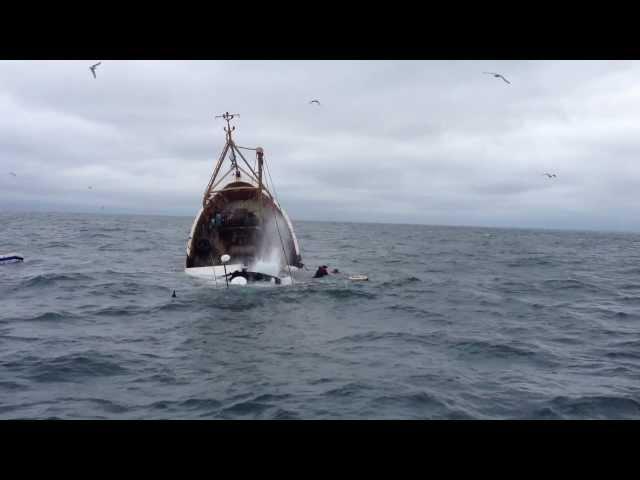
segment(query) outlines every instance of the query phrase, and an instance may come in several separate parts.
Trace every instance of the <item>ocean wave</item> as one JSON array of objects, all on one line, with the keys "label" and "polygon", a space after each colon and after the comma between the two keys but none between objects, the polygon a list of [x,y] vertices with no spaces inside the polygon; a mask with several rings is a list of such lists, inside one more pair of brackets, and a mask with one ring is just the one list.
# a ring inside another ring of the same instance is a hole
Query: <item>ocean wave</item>
[{"label": "ocean wave", "polygon": [[603,355],[607,358],[618,360],[620,359],[625,360],[640,360],[640,351],[634,350],[628,350],[624,351],[620,350],[615,350],[613,351],[608,351]]},{"label": "ocean wave", "polygon": [[68,312],[46,312],[30,317],[19,317],[10,319],[14,321],[29,322],[62,322],[70,319],[74,319],[78,317],[76,314]]},{"label": "ocean wave", "polygon": [[544,280],[541,282],[544,288],[548,289],[557,290],[570,290],[568,289],[584,290],[588,292],[602,292],[605,290],[603,288],[593,283],[586,282],[581,280],[568,278],[569,279],[554,279]]},{"label": "ocean wave", "polygon": [[550,265],[554,265],[556,262],[553,261],[535,257],[526,257],[515,260],[506,263],[506,266],[513,268],[523,268],[541,266]]},{"label": "ocean wave", "polygon": [[640,314],[633,312],[628,312],[614,306],[610,307],[604,307],[592,307],[588,310],[601,314],[603,318],[606,318],[616,320],[635,320],[640,319]]},{"label": "ocean wave", "polygon": [[133,305],[129,305],[125,306],[115,306],[101,307],[96,310],[86,312],[93,316],[102,317],[102,316],[117,317],[123,317],[134,316],[149,312],[149,309],[141,306]]},{"label": "ocean wave", "polygon": [[180,409],[195,410],[213,410],[217,409],[221,407],[221,402],[215,399],[209,398],[191,398],[177,403],[177,405]]},{"label": "ocean wave", "polygon": [[451,342],[451,348],[459,351],[466,356],[493,358],[513,359],[520,358],[534,358],[539,356],[541,352],[522,346],[518,346],[488,341],[476,340],[469,340],[465,341]]},{"label": "ocean wave", "polygon": [[11,381],[0,381],[0,391],[4,390],[13,392],[20,391],[29,390],[29,387],[23,384],[17,382]]},{"label": "ocean wave", "polygon": [[420,317],[425,317],[431,319],[442,319],[447,318],[443,314],[436,312],[431,311],[424,308],[418,307],[408,304],[397,303],[385,307],[385,309],[394,312],[398,311],[408,313]]},{"label": "ocean wave", "polygon": [[628,267],[618,270],[619,273],[625,275],[639,275],[640,273],[640,267],[633,266],[635,267]]},{"label": "ocean wave", "polygon": [[322,396],[341,397],[352,397],[366,392],[371,390],[371,387],[360,382],[350,382],[338,387],[330,389],[324,392]]},{"label": "ocean wave", "polygon": [[94,280],[94,278],[88,275],[80,273],[57,274],[55,273],[46,273],[42,274],[39,274],[26,280],[22,281],[18,288],[24,289],[38,287],[44,287],[54,285],[61,283],[69,283],[88,282]]},{"label": "ocean wave", "polygon": [[422,281],[420,278],[413,276],[403,278],[384,282],[379,286],[382,288],[401,287],[413,284],[421,283]]},{"label": "ocean wave", "polygon": [[148,293],[152,294],[156,292],[167,292],[169,296],[172,292],[164,285],[137,282],[128,280],[121,279],[100,283],[94,283],[88,292],[88,295],[94,295],[99,298],[105,294],[116,296],[143,296]]},{"label": "ocean wave", "polygon": [[266,393],[262,394],[256,396],[252,401],[261,402],[279,402],[287,399],[292,396],[288,394],[270,394]]},{"label": "ocean wave", "polygon": [[378,296],[375,293],[357,289],[347,288],[329,288],[327,289],[319,289],[314,292],[319,293],[323,296],[329,297],[333,299],[374,299]]},{"label": "ocean wave", "polygon": [[232,417],[250,417],[257,418],[270,409],[274,409],[273,405],[258,402],[251,400],[243,401],[221,410],[220,415],[223,417],[231,416]]},{"label": "ocean wave", "polygon": [[555,397],[537,412],[546,412],[551,416],[555,415],[560,418],[567,419],[585,418],[596,419],[640,419],[640,403],[637,399],[625,396],[602,395],[604,396],[591,396],[569,397],[563,396]]},{"label": "ocean wave", "polygon": [[417,410],[424,415],[429,415],[424,409],[435,409],[443,411],[449,411],[448,405],[434,395],[423,391],[412,392],[393,394],[378,396],[371,400],[374,404],[386,405],[384,404],[394,404],[401,408],[407,408],[413,410]]},{"label": "ocean wave", "polygon": [[48,248],[73,248],[73,245],[67,242],[56,241],[52,241],[43,245],[43,248],[47,249]]},{"label": "ocean wave", "polygon": [[115,243],[109,243],[107,244],[98,246],[97,249],[99,251],[118,251],[122,248],[119,244]]},{"label": "ocean wave", "polygon": [[105,412],[116,414],[129,412],[131,410],[129,406],[107,399],[99,398],[66,397],[57,399],[55,403],[61,402],[81,405],[89,403],[93,406],[88,408],[94,407]]},{"label": "ocean wave", "polygon": [[270,419],[277,420],[297,420],[301,418],[299,414],[295,412],[281,408],[277,408],[277,410],[271,415]]},{"label": "ocean wave", "polygon": [[640,339],[633,339],[629,340],[625,340],[613,343],[609,346],[612,348],[629,350],[630,351],[638,351],[640,354]]},{"label": "ocean wave", "polygon": [[518,281],[501,279],[497,279],[494,288],[497,292],[502,293],[531,293],[535,286],[531,282],[527,281]]},{"label": "ocean wave", "polygon": [[42,383],[59,382],[76,382],[86,378],[104,377],[127,374],[128,370],[108,357],[94,352],[87,352],[64,355],[50,359],[40,357],[25,359],[18,363],[6,363],[5,367],[22,369],[24,375],[34,381]]},{"label": "ocean wave", "polygon": [[373,331],[371,332],[348,335],[331,340],[327,342],[330,346],[332,344],[361,345],[372,342],[390,341],[401,344],[419,344],[424,345],[433,344],[437,344],[441,342],[443,337],[441,333],[425,334],[415,334],[397,331],[385,332],[379,332]]},{"label": "ocean wave", "polygon": [[103,226],[99,228],[101,232],[124,232],[128,231],[137,232],[146,232],[143,230],[128,230],[127,228],[123,227],[107,227]]}]

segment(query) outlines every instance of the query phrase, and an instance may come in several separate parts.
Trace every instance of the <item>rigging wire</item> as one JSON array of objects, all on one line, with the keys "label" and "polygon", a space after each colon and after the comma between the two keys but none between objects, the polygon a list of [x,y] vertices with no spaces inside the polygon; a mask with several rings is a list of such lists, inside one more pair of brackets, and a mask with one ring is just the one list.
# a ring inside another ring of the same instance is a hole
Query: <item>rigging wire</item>
[{"label": "rigging wire", "polygon": [[[253,151],[257,151],[257,148],[242,147],[235,144],[236,148],[241,149]],[[258,159],[254,160],[254,164],[253,166],[254,172],[257,168],[257,160]]]},{"label": "rigging wire", "polygon": [[[294,282],[294,278],[291,271],[288,258],[282,237],[279,228],[276,210],[274,208],[274,217],[278,234],[283,251],[284,257],[287,264],[287,268],[289,272],[292,283],[293,286]],[[273,203],[279,207],[279,203],[277,201],[277,195],[274,182],[273,182],[266,160],[264,160],[265,168],[267,172],[270,182],[272,188],[275,196],[274,200],[276,201]]]}]

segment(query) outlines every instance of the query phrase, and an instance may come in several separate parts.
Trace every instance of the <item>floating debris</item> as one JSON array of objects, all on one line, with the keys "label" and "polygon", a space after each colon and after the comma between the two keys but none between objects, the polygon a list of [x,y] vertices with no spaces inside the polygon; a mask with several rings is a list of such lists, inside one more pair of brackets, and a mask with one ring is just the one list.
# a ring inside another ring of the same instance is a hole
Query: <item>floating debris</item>
[{"label": "floating debris", "polygon": [[6,264],[23,262],[25,258],[21,255],[13,253],[9,253],[11,254],[0,254],[0,264]]}]

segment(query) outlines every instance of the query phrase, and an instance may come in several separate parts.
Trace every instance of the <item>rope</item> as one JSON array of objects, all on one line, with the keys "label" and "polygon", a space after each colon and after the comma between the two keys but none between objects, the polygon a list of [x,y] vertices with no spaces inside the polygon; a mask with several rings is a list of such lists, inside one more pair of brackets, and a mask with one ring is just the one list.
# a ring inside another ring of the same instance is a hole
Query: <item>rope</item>
[{"label": "rope", "polygon": [[211,252],[210,253],[210,257],[212,264],[213,274],[214,276],[215,286],[217,289],[217,277],[215,271],[215,264],[213,256]]},{"label": "rope", "polygon": [[[274,217],[276,225],[277,230],[285,259],[292,283],[292,286],[294,283],[294,278],[291,271],[283,240],[280,232],[278,223],[277,216],[275,209],[274,210]],[[265,166],[270,182],[272,188],[275,196],[277,197],[275,186],[273,181],[266,161],[264,161]]]}]

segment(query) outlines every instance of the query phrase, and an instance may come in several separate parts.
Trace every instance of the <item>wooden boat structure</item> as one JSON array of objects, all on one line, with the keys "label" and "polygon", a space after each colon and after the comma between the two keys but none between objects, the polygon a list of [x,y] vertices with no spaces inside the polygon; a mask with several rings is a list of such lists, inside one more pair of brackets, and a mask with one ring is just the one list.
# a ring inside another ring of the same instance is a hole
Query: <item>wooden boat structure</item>
[{"label": "wooden boat structure", "polygon": [[[202,205],[194,220],[187,243],[186,273],[228,284],[230,273],[244,271],[243,277],[249,281],[258,279],[279,283],[279,278],[286,275],[293,280],[293,271],[303,266],[299,246],[290,219],[275,197],[273,184],[262,147],[250,148],[237,146],[232,135],[236,128],[230,124],[231,120],[239,115],[226,113],[218,117],[226,121],[226,142],[217,162],[203,196]],[[255,151],[255,160],[250,163],[241,151]]]}]

